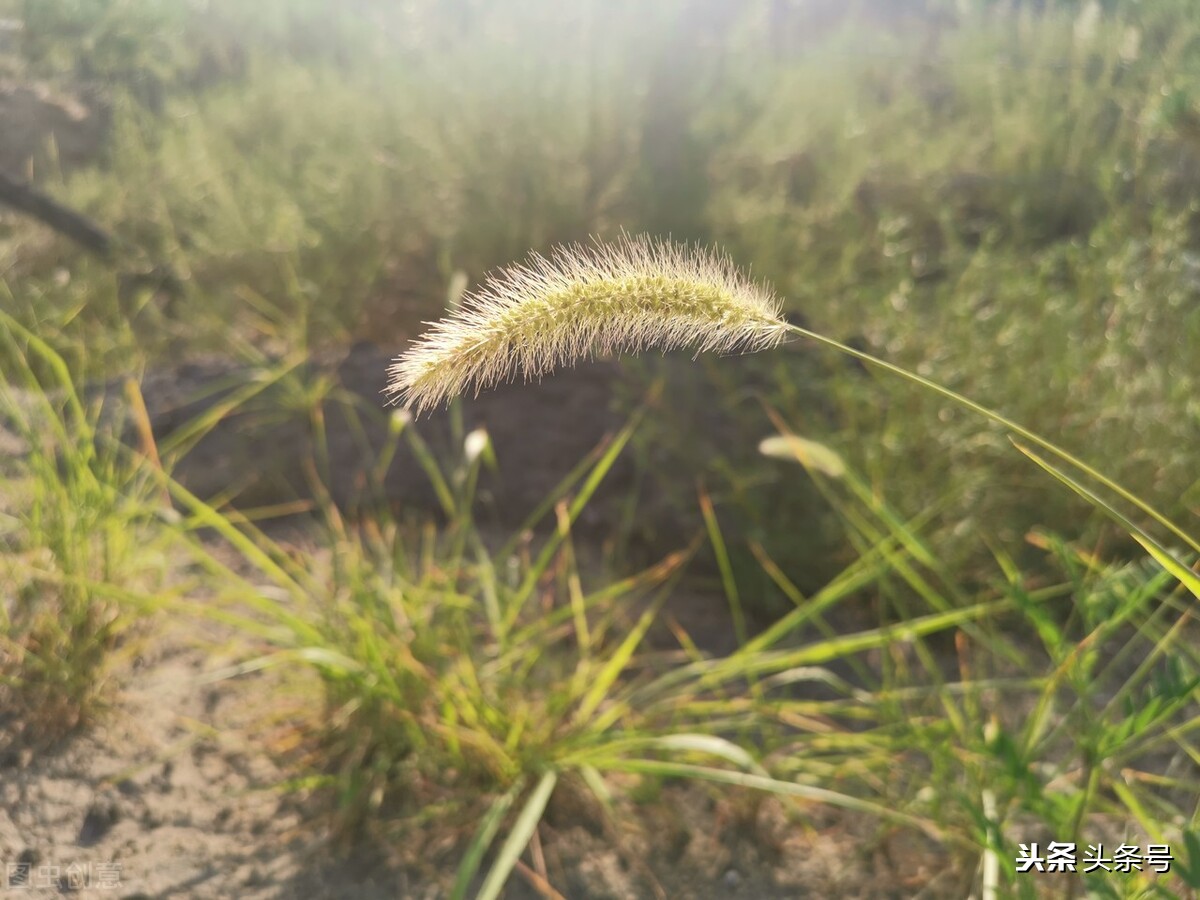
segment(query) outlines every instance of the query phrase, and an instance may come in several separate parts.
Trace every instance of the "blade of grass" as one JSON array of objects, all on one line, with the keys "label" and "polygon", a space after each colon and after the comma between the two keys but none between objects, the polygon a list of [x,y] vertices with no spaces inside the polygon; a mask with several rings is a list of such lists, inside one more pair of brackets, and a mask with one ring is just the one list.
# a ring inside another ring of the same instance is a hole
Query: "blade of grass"
[{"label": "blade of grass", "polygon": [[701,485],[698,489],[699,501],[703,518],[708,535],[717,563],[730,612],[738,645],[743,646],[747,640],[745,616],[725,541],[721,531],[711,499],[707,491]]},{"label": "blade of grass", "polygon": [[484,816],[459,866],[456,880],[451,892],[451,900],[463,900],[487,850],[491,845],[506,813],[524,786],[525,778],[519,778],[508,790],[493,802]]},{"label": "blade of grass", "polygon": [[1076,456],[1003,415],[927,378],[847,345],[834,339],[795,325],[787,325],[790,331],[906,379],[926,389],[934,392],[1009,430],[1022,438],[1040,447],[1082,472],[1149,516],[1197,552],[1200,552],[1200,542],[1143,500]]},{"label": "blade of grass", "polygon": [[576,722],[584,722],[594,713],[622,672],[651,625],[666,596],[666,592],[660,592],[653,603],[640,617],[636,625],[594,678],[590,688],[581,701],[575,716]]},{"label": "blade of grass", "polygon": [[[614,439],[590,473],[580,491],[568,507],[567,523],[573,524],[615,462],[619,455],[631,438],[645,411],[639,410],[630,419]],[[504,620],[503,636],[509,633],[540,579],[545,572],[563,540],[560,528],[548,538],[544,547],[511,599]]]},{"label": "blade of grass", "polygon": [[[1178,578],[1196,597],[1200,600],[1200,579],[1174,559],[1169,550],[1139,526],[1090,489],[1030,449],[1013,440],[1017,449],[1046,471],[1095,507],[1105,512],[1116,521],[1166,569]],[[1186,535],[1181,535],[1191,546],[1197,547]]]},{"label": "blade of grass", "polygon": [[158,446],[159,452],[163,457],[172,458],[185,454],[193,447],[221,421],[247,402],[284,378],[304,362],[304,357],[294,352],[270,370],[260,373],[259,377],[242,384],[226,396],[161,440]]},{"label": "blade of grass", "polygon": [[1180,581],[1196,599],[1200,601],[1200,577],[1154,543],[1146,540],[1143,536],[1135,534],[1134,538],[1155,560],[1164,569]]},{"label": "blade of grass", "polygon": [[540,821],[557,781],[557,773],[552,770],[545,772],[525,804],[505,842],[502,846],[475,900],[496,900]]},{"label": "blade of grass", "polygon": [[618,759],[603,766],[613,770],[708,781],[760,790],[780,796],[787,796],[865,813],[885,820],[917,829],[936,841],[953,843],[974,849],[974,845],[968,838],[943,831],[932,821],[898,811],[887,806],[827,789],[773,778],[756,774],[685,763],[643,759]]}]

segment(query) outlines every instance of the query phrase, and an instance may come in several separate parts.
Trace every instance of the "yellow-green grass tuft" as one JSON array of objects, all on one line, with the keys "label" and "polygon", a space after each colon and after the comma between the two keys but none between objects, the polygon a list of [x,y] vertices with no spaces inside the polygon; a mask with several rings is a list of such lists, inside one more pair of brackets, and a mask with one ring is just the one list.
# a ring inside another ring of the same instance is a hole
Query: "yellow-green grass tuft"
[{"label": "yellow-green grass tuft", "polygon": [[648,238],[626,236],[611,244],[574,245],[557,248],[548,258],[537,254],[490,277],[480,290],[465,297],[459,308],[435,324],[389,367],[388,396],[418,413],[472,389],[475,393],[512,378],[537,379],[558,367],[602,354],[691,347],[698,352],[758,351],[779,344],[788,332],[775,295],[739,272],[728,257],[711,250]]}]

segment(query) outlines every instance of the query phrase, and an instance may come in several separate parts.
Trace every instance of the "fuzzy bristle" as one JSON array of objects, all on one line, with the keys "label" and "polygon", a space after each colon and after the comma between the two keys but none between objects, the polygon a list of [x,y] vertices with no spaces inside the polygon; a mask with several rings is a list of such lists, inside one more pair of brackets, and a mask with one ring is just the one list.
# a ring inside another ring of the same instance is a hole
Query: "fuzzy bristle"
[{"label": "fuzzy bristle", "polygon": [[625,237],[614,243],[559,247],[547,258],[537,254],[489,278],[480,290],[465,297],[460,308],[436,323],[389,367],[388,396],[418,413],[473,388],[475,393],[518,376],[527,380],[541,377],[555,368],[600,354],[692,347],[698,352],[766,349],[779,343],[787,333],[778,302],[769,291],[751,282],[735,268],[729,258],[712,251],[643,237]]}]

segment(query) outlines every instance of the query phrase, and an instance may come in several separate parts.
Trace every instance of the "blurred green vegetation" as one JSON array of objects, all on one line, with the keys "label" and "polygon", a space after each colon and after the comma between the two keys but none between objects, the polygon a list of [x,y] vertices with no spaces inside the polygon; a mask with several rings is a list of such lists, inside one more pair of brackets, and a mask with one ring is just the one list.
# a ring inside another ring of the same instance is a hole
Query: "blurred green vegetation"
[{"label": "blurred green vegetation", "polygon": [[[99,84],[116,120],[100,164],[60,176],[51,166],[35,174],[127,240],[144,277],[123,278],[31,228],[0,234],[0,256],[18,315],[63,346],[86,345],[100,367],[223,346],[229,324],[277,350],[366,336],[398,346],[438,309],[454,270],[478,279],[491,268],[559,242],[644,230],[721,243],[817,327],[931,376],[1052,437],[1174,514],[1194,519],[1200,498],[1194,457],[1200,441],[1200,254],[1200,30],[1183,3],[1048,4],[1043,7],[921,3],[632,3],[266,3],[8,2],[25,24],[19,45],[29,72],[63,83]],[[981,536],[1016,542],[1032,526],[1075,527],[1084,508],[1046,487],[999,435],[907,386],[866,378],[837,360],[798,369],[789,354],[753,360],[755,396],[850,457],[907,516],[937,508],[933,527],[948,555],[968,565]],[[712,463],[734,475],[712,489],[742,510],[742,530],[762,538],[801,527],[772,499],[778,468],[742,457]],[[722,396],[753,444],[765,421],[741,378],[724,375],[716,364],[703,391],[679,398],[681,409]],[[728,455],[665,415],[638,440],[677,454]]]}]

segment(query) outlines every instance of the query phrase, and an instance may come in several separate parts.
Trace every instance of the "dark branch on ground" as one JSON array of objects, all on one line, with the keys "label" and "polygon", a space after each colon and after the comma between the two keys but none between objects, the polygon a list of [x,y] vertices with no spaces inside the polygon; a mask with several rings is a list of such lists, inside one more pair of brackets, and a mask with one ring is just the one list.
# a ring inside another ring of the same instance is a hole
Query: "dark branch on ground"
[{"label": "dark branch on ground", "polygon": [[33,217],[97,255],[107,258],[111,256],[114,240],[106,231],[85,216],[60,203],[42,191],[30,184],[0,172],[0,203],[6,204]]}]

